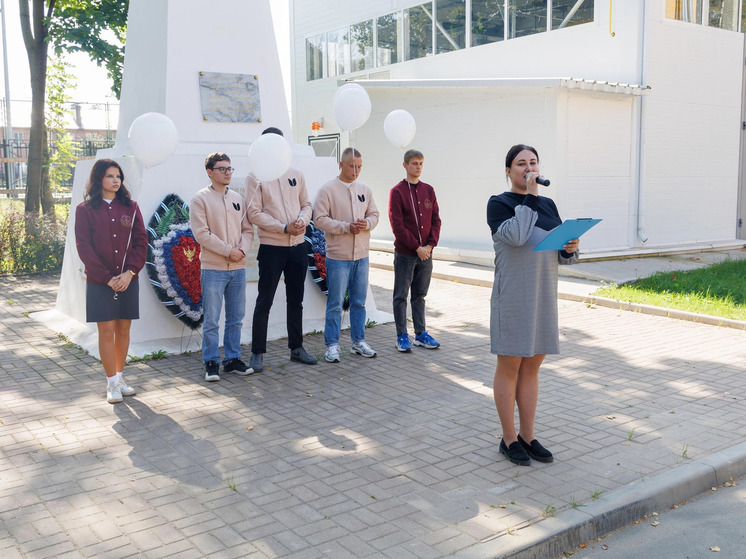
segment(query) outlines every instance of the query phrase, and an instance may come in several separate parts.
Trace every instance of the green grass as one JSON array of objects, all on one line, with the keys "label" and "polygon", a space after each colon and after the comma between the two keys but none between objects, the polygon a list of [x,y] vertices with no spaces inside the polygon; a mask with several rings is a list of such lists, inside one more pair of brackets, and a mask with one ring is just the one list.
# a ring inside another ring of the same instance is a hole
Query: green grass
[{"label": "green grass", "polygon": [[626,285],[603,287],[593,294],[626,302],[644,304],[738,320],[746,320],[746,260],[727,260],[719,264],[691,271],[662,272]]},{"label": "green grass", "polygon": [[149,360],[158,360],[166,358],[167,354],[166,350],[158,350],[151,353],[148,353],[142,356],[128,355],[128,358],[131,363],[145,362]]}]

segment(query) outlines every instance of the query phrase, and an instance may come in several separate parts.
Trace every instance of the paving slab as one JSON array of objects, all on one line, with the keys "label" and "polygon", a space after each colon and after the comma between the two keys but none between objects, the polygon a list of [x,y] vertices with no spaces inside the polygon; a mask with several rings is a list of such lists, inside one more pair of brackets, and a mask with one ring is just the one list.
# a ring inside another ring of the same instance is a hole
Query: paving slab
[{"label": "paving slab", "polygon": [[[677,497],[691,480],[679,468],[720,477],[743,467],[744,457],[735,451],[746,435],[746,335],[744,331],[595,306],[564,299],[559,301],[561,354],[548,357],[542,371],[536,431],[557,457],[553,464],[511,465],[498,452],[500,429],[492,397],[495,358],[489,352],[489,287],[434,278],[428,299],[428,329],[443,345],[438,351],[415,348],[409,355],[396,352],[394,324],[373,325],[365,333],[378,355],[374,360],[343,353],[342,363],[305,367],[289,361],[286,340],[270,341],[265,372],[245,377],[227,375],[218,383],[204,383],[199,353],[129,364],[124,372],[139,394],[114,407],[105,402],[105,379],[99,362],[26,316],[53,307],[59,277],[47,276],[0,277],[0,524],[0,553],[3,557],[90,556],[145,557],[448,557],[484,553],[493,558],[540,550],[532,535],[539,530],[546,538],[588,523],[589,511],[602,518],[604,503],[619,503],[621,492],[664,491]],[[378,309],[390,309],[394,276],[388,270],[371,268],[371,282]],[[323,336],[308,336],[304,344],[313,354],[323,354]],[[652,482],[670,474],[685,482]]]}]

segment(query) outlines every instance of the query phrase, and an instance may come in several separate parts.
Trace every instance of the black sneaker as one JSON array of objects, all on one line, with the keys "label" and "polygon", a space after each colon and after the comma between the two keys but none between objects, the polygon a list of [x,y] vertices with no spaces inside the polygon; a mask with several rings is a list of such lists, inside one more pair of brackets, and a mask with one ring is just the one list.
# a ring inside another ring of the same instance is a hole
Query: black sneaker
[{"label": "black sneaker", "polygon": [[246,366],[247,365],[238,358],[233,358],[224,363],[224,372],[232,372],[240,376],[245,376],[250,374],[254,372],[254,370]]},{"label": "black sneaker", "polygon": [[217,362],[213,361],[208,361],[205,365],[205,380],[211,382],[215,382],[220,380],[219,371],[219,366]]},{"label": "black sneaker", "polygon": [[553,457],[552,453],[540,444],[536,439],[532,440],[530,444],[525,442],[525,440],[518,434],[518,441],[529,456],[531,458],[537,461],[547,463],[553,462]]},{"label": "black sneaker", "polygon": [[522,446],[518,441],[511,443],[508,447],[503,440],[501,440],[499,448],[500,453],[504,454],[510,462],[518,465],[527,466],[531,464],[531,459]]},{"label": "black sneaker", "polygon": [[318,360],[312,356],[301,346],[301,347],[291,350],[290,356],[290,360],[295,362],[299,362],[304,364],[311,365],[317,364]]}]

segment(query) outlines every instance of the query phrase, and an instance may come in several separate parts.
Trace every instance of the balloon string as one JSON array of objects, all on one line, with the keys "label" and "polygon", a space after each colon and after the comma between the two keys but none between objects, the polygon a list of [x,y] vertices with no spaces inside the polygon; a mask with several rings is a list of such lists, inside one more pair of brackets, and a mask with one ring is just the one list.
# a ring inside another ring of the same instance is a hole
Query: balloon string
[{"label": "balloon string", "polygon": [[[259,190],[261,186],[261,181],[260,182],[257,178],[257,184],[256,189],[252,195],[249,201],[245,206],[243,213],[242,211],[241,223],[242,223],[244,218],[247,216],[249,207],[250,207],[252,203],[257,191]],[[250,224],[252,229],[252,234],[253,232],[253,223],[252,225],[250,221],[249,224]]]},{"label": "balloon string", "polygon": [[[353,168],[355,163],[356,139],[356,132],[354,129],[349,131],[349,139],[350,147],[352,150],[352,156]],[[353,210],[353,220],[357,221],[358,217],[357,219],[355,212],[356,205],[354,197],[352,206]],[[358,170],[353,181],[353,183],[358,179],[359,170]]]}]

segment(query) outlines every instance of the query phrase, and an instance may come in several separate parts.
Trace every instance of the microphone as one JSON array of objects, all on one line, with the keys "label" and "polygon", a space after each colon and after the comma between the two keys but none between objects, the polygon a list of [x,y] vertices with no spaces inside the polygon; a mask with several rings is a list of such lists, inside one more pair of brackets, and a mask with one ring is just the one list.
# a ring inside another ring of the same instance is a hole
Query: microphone
[{"label": "microphone", "polygon": [[[549,186],[550,184],[550,180],[542,176],[537,176],[535,180],[535,182],[544,186]],[[528,179],[528,172],[525,177],[527,181]]]}]

